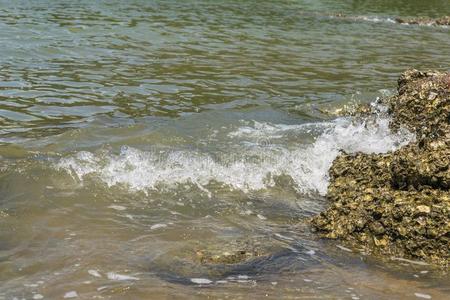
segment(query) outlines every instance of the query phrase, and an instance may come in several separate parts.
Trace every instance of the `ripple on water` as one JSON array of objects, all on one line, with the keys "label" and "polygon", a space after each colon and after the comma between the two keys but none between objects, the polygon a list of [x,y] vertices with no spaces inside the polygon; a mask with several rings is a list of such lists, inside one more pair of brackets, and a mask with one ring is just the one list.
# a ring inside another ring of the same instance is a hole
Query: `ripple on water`
[{"label": "ripple on water", "polygon": [[[409,261],[395,261],[395,267],[378,262],[371,264],[365,256],[326,245],[298,224],[309,214],[318,212],[325,204],[321,195],[326,194],[328,166],[340,151],[388,152],[413,138],[406,133],[390,134],[386,119],[363,123],[344,118],[332,121],[323,108],[340,107],[350,101],[372,101],[380,89],[395,89],[395,80],[407,65],[425,69],[449,66],[449,29],[392,24],[392,17],[450,14],[449,0],[372,1],[284,0],[276,1],[137,1],[3,1],[0,10],[0,283],[0,298],[110,297],[139,298],[245,298],[313,297],[343,298],[445,298],[449,278],[415,269],[424,267]],[[254,257],[258,238],[264,246],[276,245],[264,255]],[[225,246],[243,237],[254,243]],[[351,18],[329,17],[338,12]],[[207,255],[200,264],[197,252]]]}]

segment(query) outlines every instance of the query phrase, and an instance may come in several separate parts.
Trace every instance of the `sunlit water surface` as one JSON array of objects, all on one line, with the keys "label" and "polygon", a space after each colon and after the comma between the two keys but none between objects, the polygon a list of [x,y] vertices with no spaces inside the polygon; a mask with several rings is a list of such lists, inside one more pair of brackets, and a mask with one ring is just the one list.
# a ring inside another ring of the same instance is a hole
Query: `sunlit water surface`
[{"label": "sunlit water surface", "polygon": [[[84,299],[167,299],[238,298],[356,299],[449,299],[449,276],[426,265],[384,258],[372,258],[334,241],[320,240],[310,229],[306,220],[326,207],[327,170],[341,148],[348,152],[386,152],[407,143],[414,137],[406,132],[390,134],[386,117],[369,123],[324,114],[353,102],[369,102],[394,90],[399,73],[409,67],[447,69],[450,62],[450,28],[399,25],[391,21],[397,16],[437,16],[450,14],[449,1],[405,1],[177,1],[1,1],[0,12],[0,299],[55,299],[76,297]],[[225,252],[255,247],[271,249],[268,254],[236,265],[200,264],[197,255],[206,249]],[[358,17],[350,19],[331,17],[335,12]]]}]

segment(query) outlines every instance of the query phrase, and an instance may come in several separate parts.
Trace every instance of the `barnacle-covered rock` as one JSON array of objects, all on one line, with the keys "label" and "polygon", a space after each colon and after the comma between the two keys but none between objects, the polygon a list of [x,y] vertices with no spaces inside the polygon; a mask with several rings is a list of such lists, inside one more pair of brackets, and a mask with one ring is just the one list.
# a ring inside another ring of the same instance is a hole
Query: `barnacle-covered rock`
[{"label": "barnacle-covered rock", "polygon": [[450,256],[450,74],[438,72],[420,72],[415,69],[403,73],[398,82],[398,94],[382,100],[392,118],[390,125],[393,131],[405,127],[417,134],[417,139],[409,144],[397,150],[384,154],[367,154],[363,153],[349,154],[343,153],[335,159],[329,172],[330,180],[327,197],[330,201],[330,207],[312,220],[312,225],[325,237],[342,239],[369,252],[420,259],[447,267]]},{"label": "barnacle-covered rock", "polygon": [[412,18],[405,18],[397,17],[395,20],[396,22],[401,24],[418,25],[439,26],[446,26],[450,25],[450,16],[443,16],[445,17],[435,18],[420,17]]},{"label": "barnacle-covered rock", "polygon": [[450,73],[434,72],[422,72],[415,70],[410,70],[403,73],[398,80],[398,94],[390,98],[384,99],[392,116],[391,127],[395,130],[403,126],[416,133],[419,139],[423,138],[427,139],[439,137],[450,137],[450,125],[449,121],[450,111],[449,99],[450,95]]},{"label": "barnacle-covered rock", "polygon": [[414,189],[421,190],[425,188],[430,188],[448,191],[450,187],[450,141],[439,140],[435,141],[427,141],[420,147],[416,143],[409,145],[402,149],[396,151],[390,168],[392,179],[391,181],[394,188],[402,190],[409,190]]}]

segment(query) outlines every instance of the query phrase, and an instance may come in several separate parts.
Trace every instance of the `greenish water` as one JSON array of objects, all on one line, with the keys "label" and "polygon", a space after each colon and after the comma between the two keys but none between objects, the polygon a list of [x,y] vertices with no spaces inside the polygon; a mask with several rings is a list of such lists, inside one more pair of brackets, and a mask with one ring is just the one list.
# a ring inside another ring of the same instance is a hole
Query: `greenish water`
[{"label": "greenish water", "polygon": [[[322,241],[310,231],[304,220],[326,208],[327,169],[339,150],[375,152],[389,151],[411,140],[409,133],[390,134],[386,119],[380,117],[376,126],[352,122],[346,118],[335,119],[324,113],[357,101],[368,102],[394,91],[398,75],[407,68],[448,70],[450,61],[450,28],[400,25],[391,21],[397,16],[450,16],[449,0],[419,1],[328,1],[324,0],[258,1],[176,1],[0,1],[0,299],[56,299],[77,294],[78,298],[145,299],[209,298],[232,299],[264,298],[327,299],[413,299],[425,296],[444,300],[450,292],[449,276],[431,267],[394,260],[368,257],[354,249],[347,251],[337,242]],[[269,247],[274,254],[235,267],[201,265],[195,260],[197,251],[212,248],[225,252],[255,247]],[[336,18],[335,12],[358,18]]]}]

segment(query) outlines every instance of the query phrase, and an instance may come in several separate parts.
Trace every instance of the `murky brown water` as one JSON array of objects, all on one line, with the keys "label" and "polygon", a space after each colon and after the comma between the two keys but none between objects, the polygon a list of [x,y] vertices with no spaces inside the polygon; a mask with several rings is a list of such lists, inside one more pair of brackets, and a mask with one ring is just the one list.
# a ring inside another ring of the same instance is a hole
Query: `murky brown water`
[{"label": "murky brown water", "polygon": [[[389,258],[372,258],[334,242],[321,240],[309,230],[306,219],[324,209],[328,167],[341,148],[350,151],[385,152],[407,142],[412,136],[391,134],[383,117],[376,126],[331,118],[322,112],[356,101],[368,102],[393,90],[398,74],[408,67],[448,69],[450,58],[450,29],[442,27],[409,26],[392,23],[394,16],[436,16],[450,14],[449,1],[270,1],[173,1],[21,1],[0,3],[0,231],[0,299],[56,299],[76,297],[83,299],[412,299],[447,299],[450,292],[449,275],[426,265]],[[233,265],[219,261],[226,255],[248,258]],[[348,20],[328,16],[336,11],[361,18]]]}]

